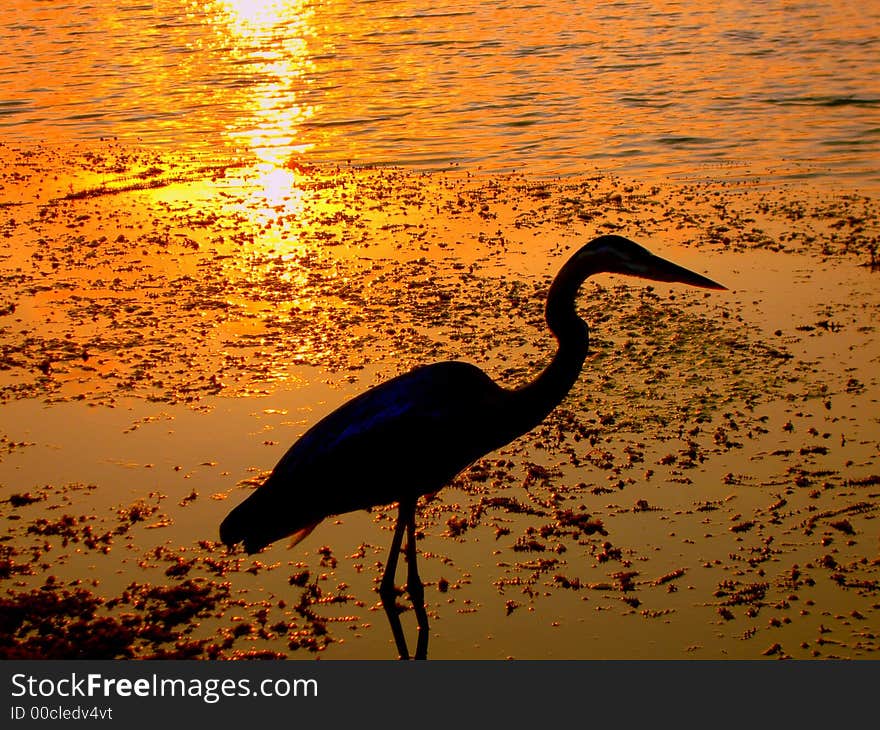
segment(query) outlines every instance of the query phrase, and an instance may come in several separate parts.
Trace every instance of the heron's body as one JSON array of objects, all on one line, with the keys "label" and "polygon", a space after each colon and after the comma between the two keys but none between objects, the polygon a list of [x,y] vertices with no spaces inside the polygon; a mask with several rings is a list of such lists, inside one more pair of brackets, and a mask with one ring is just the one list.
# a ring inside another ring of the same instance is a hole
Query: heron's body
[{"label": "heron's body", "polygon": [[[229,514],[220,527],[221,539],[230,546],[241,541],[250,553],[288,535],[302,540],[324,517],[399,501],[400,513],[382,588],[383,601],[388,609],[396,564],[404,527],[408,528],[409,591],[422,593],[415,567],[414,509],[417,497],[438,491],[471,462],[534,428],[561,402],[577,379],[588,351],[588,328],[575,311],[576,296],[583,281],[592,274],[602,272],[621,273],[662,281],[673,281],[710,288],[724,288],[714,282],[653,255],[637,244],[616,236],[603,236],[580,248],[562,268],[549,289],[546,311],[547,324],[559,343],[551,362],[535,380],[516,390],[503,389],[475,366],[459,362],[443,362],[421,367],[376,386],[332,412],[305,433],[280,460],[265,483]],[[427,621],[422,602],[419,622],[426,651]],[[398,621],[395,637],[402,655],[407,654]]]},{"label": "heron's body", "polygon": [[475,366],[458,362],[443,362],[418,368],[369,390],[338,408],[307,431],[283,456],[265,483],[224,521],[223,540],[242,539],[248,552],[254,552],[278,539],[310,528],[327,516],[397,502],[409,496],[414,497],[438,491],[473,460],[504,443],[488,429],[487,413],[495,409],[504,391]]}]

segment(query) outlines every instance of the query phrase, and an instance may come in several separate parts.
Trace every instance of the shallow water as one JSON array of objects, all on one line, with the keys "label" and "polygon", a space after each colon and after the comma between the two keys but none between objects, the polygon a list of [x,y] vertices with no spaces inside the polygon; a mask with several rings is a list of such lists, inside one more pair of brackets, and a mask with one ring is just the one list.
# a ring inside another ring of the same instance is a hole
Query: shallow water
[{"label": "shallow water", "polygon": [[[420,507],[418,547],[432,625],[430,657],[875,657],[878,647],[876,275],[877,190],[877,6],[851,3],[536,3],[531,4],[265,1],[63,3],[16,0],[0,7],[0,233],[0,398],[6,415],[0,435],[0,568],[6,605],[24,609],[0,651],[38,656],[246,656],[391,657],[394,646],[376,595],[395,513],[390,507],[331,518],[293,551],[280,542],[255,557],[229,552],[217,542],[217,524],[310,424],[347,398],[413,365],[440,359],[468,359],[510,386],[534,376],[552,348],[541,312],[549,278],[570,250],[598,232],[619,231],[732,288],[707,294],[598,276],[584,291],[580,306],[592,329],[593,353],[571,397],[541,427],[485,459]],[[307,164],[348,160],[463,169],[428,176]],[[66,142],[115,136],[124,142],[32,146],[32,141]],[[270,164],[230,161],[233,148]]]},{"label": "shallow water", "polygon": [[[264,166],[216,168],[119,144],[95,144],[67,150],[0,146],[0,191],[15,190],[18,202],[0,206],[0,403],[0,499],[2,604],[18,617],[0,639],[3,656],[305,656],[389,658],[395,650],[375,589],[388,555],[394,506],[331,517],[293,550],[282,541],[251,557],[218,543],[218,524],[309,425],[358,392],[420,362],[468,359],[508,386],[533,378],[553,349],[541,315],[548,282],[570,250],[598,230],[625,230],[658,253],[726,284],[731,290],[706,292],[603,275],[585,285],[578,306],[591,328],[591,354],[573,391],[542,425],[479,462],[419,507],[419,564],[431,620],[431,658],[871,657],[878,647],[878,342],[876,336],[876,200],[855,194],[833,195],[805,186],[656,185],[593,177],[551,183],[520,175],[485,178],[459,173],[411,174],[397,170],[265,171]],[[403,616],[411,642],[415,626],[409,609]]]},{"label": "shallow water", "polygon": [[[700,465],[667,464],[662,454],[681,454],[686,441],[666,434],[617,431],[595,449],[621,453],[621,443],[645,457],[612,474],[589,464],[591,448],[582,442],[576,447],[584,462],[575,469],[558,450],[506,448],[489,458],[509,458],[512,481],[486,492],[462,479],[424,507],[420,522],[421,573],[426,582],[432,623],[431,658],[758,658],[779,641],[790,656],[870,657],[876,654],[876,487],[855,487],[849,478],[876,474],[875,423],[866,423],[859,409],[876,399],[876,383],[869,381],[869,397],[847,396],[836,381],[835,364],[819,355],[812,339],[841,339],[852,346],[843,365],[849,376],[870,380],[865,362],[876,358],[876,342],[863,343],[855,331],[865,316],[841,303],[843,290],[873,301],[871,273],[831,264],[817,273],[828,284],[812,288],[806,257],[758,253],[713,261],[728,284],[757,278],[765,282],[737,296],[761,302],[748,325],[782,329],[793,351],[817,364],[831,388],[832,411],[818,398],[802,398],[810,377],[790,389],[799,396],[719,415],[703,428]],[[328,622],[330,642],[320,655],[330,658],[389,658],[394,652],[375,590],[390,538],[393,510],[353,513],[326,520],[309,539],[290,551],[282,541],[252,559],[230,557],[213,542],[220,519],[243,495],[239,479],[271,465],[304,427],[364,387],[362,383],[329,387],[314,368],[292,368],[302,381],[256,398],[206,397],[202,410],[120,396],[114,407],[71,401],[42,406],[30,398],[3,406],[18,444],[0,458],[0,482],[13,492],[40,495],[44,501],[9,510],[4,522],[15,546],[28,546],[46,562],[10,583],[20,590],[40,585],[48,576],[60,586],[84,586],[107,598],[123,594],[136,584],[179,585],[186,578],[233,590],[214,611],[199,616],[186,638],[219,637],[246,623],[236,648],[267,648],[299,658],[310,653],[289,647],[286,631],[259,632],[261,611],[273,622],[298,620],[292,608],[303,588],[291,585],[290,577],[307,570],[325,591],[315,610]],[[518,502],[539,510],[558,489],[571,504],[581,503],[608,528],[605,536],[565,536],[559,550],[517,551],[514,535],[533,534],[542,517],[509,509]],[[53,535],[34,539],[30,534],[43,514],[53,522],[63,515],[81,515],[69,545]],[[831,305],[842,330],[794,340],[796,327]],[[126,527],[105,554],[82,544],[83,524],[99,532]],[[552,482],[524,488],[525,465],[547,459]],[[711,446],[712,429],[729,427],[739,421],[738,445]],[[471,520],[486,496],[512,500],[486,509],[461,534],[450,531],[453,520]],[[135,505],[150,508],[146,518],[128,527],[123,515]],[[828,524],[840,513],[855,526],[851,539]],[[844,585],[819,561],[833,555],[845,576]],[[628,397],[611,396],[622,414],[638,406]],[[648,409],[671,415],[668,394]],[[564,405],[577,411],[587,386]],[[772,280],[779,275],[792,283],[781,293]],[[361,374],[366,382],[384,374],[371,369]],[[709,373],[720,390],[727,374]],[[603,544],[619,551],[603,561]],[[805,476],[812,484],[795,484],[793,474]],[[580,481],[606,490],[590,494]],[[804,529],[812,517],[819,521],[814,531]],[[598,373],[586,371],[584,381],[595,381]],[[412,637],[412,616],[405,614],[407,629]],[[828,452],[800,450],[818,444]]]},{"label": "shallow water", "polygon": [[394,163],[422,169],[454,165],[491,171],[519,168],[542,175],[579,174],[598,168],[623,170],[640,177],[716,175],[731,168],[765,171],[772,177],[848,178],[850,186],[878,183],[880,4],[835,2],[705,3],[651,2],[571,3],[556,1],[502,4],[471,1],[450,3],[269,0],[47,2],[43,0],[12,0],[0,6],[0,127],[6,140],[66,140],[110,136],[185,149],[237,148],[278,163],[295,154],[307,160]]}]

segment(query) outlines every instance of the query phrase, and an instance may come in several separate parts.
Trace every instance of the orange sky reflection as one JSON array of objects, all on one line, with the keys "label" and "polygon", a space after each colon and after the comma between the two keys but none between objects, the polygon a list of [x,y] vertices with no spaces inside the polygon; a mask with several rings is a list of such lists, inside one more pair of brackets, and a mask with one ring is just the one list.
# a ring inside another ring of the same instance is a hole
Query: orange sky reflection
[{"label": "orange sky reflection", "polygon": [[315,13],[306,0],[220,0],[205,7],[204,22],[211,26],[216,36],[228,45],[228,54],[237,58],[237,63],[254,67],[256,83],[233,84],[232,94],[239,96],[238,103],[231,106],[238,109],[237,118],[229,120],[226,132],[230,139],[251,150],[261,160],[280,168],[293,156],[303,154],[315,145],[299,141],[299,127],[317,112],[314,106],[296,103],[297,87],[311,66],[309,39],[315,35],[311,23]]}]

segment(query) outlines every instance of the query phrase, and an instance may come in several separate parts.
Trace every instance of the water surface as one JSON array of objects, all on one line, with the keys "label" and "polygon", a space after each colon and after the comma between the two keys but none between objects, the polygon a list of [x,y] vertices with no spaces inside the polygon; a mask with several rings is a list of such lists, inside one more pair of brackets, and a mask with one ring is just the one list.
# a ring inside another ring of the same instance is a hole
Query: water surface
[{"label": "water surface", "polygon": [[204,2],[109,0],[59,3],[42,0],[11,0],[0,10],[0,125],[5,140],[77,139],[112,136],[187,149],[235,147],[278,163],[295,154],[308,160],[398,164],[420,169],[456,165],[489,171],[520,169],[543,175],[580,174],[598,168],[624,170],[642,176],[715,172],[730,166],[766,171],[772,176],[848,177],[856,186],[878,181],[880,10],[878,3],[834,2],[703,3],[647,2],[573,3],[550,0],[514,3],[328,0],[215,0]]}]

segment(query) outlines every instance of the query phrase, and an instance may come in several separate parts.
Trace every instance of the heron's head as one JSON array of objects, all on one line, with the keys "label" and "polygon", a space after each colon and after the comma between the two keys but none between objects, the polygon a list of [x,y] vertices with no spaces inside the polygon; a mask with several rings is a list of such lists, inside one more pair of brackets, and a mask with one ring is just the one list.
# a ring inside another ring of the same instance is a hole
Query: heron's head
[{"label": "heron's head", "polygon": [[613,235],[604,235],[595,239],[583,247],[571,259],[594,272],[618,273],[663,282],[676,282],[698,287],[723,290],[725,287],[703,276],[653,254],[645,248],[624,237]]}]

